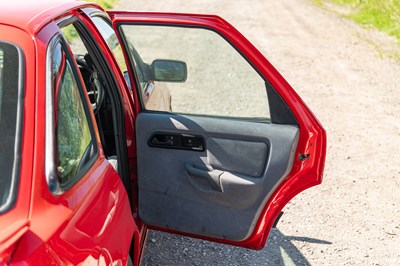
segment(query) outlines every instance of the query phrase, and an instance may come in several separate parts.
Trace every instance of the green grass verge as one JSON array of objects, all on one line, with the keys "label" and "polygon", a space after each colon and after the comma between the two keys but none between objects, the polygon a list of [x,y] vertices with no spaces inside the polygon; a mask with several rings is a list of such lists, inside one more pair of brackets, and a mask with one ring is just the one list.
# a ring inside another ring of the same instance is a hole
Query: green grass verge
[{"label": "green grass verge", "polygon": [[98,4],[106,10],[109,9],[113,8],[116,2],[116,0],[85,0],[88,2],[93,2]]},{"label": "green grass verge", "polygon": [[346,15],[345,16],[362,25],[369,27],[373,27],[385,32],[394,37],[398,40],[398,44],[400,45],[400,0],[312,0],[317,4],[322,5],[326,2],[329,2],[340,5],[345,5],[351,8],[352,12]]}]

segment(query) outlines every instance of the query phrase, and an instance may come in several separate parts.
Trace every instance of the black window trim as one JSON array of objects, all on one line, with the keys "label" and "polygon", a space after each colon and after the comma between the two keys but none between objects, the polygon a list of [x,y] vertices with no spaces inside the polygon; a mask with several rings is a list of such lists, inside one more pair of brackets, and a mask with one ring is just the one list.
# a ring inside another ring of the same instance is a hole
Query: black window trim
[{"label": "black window trim", "polygon": [[24,108],[25,68],[25,59],[23,51],[17,44],[7,41],[0,39],[1,44],[2,43],[11,45],[16,48],[18,55],[18,87],[17,105],[16,128],[15,135],[14,154],[14,158],[12,174],[11,181],[10,192],[5,203],[0,206],[0,215],[7,212],[14,207],[18,194],[21,167],[22,151],[21,145],[22,137],[22,130],[24,115],[23,117]]}]

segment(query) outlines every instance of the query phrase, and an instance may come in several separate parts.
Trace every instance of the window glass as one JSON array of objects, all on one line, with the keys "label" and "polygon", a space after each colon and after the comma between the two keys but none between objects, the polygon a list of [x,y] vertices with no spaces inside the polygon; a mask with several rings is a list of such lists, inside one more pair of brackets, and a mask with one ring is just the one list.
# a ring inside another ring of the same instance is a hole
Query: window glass
[{"label": "window glass", "polygon": [[[94,23],[103,37],[114,56],[115,57],[120,69],[123,74],[126,81],[129,87],[132,88],[131,81],[129,75],[127,71],[127,67],[125,61],[122,48],[117,37],[114,30],[111,26],[105,19],[101,17],[96,16],[92,18]],[[143,73],[139,72],[138,63],[137,59],[135,57],[133,60],[135,75],[137,81],[137,85],[143,88],[145,84],[144,82]]]},{"label": "window glass", "polygon": [[58,176],[61,184],[68,182],[84,168],[93,156],[94,152],[94,147],[88,119],[84,106],[85,101],[82,100],[82,96],[79,89],[76,77],[61,45],[59,43],[54,50],[52,66],[52,78],[55,97],[55,120],[57,155],[56,163]]},{"label": "window glass", "polygon": [[[80,69],[80,72],[82,76],[85,86],[87,92],[92,91],[92,85],[91,81],[93,81],[93,66],[88,64],[93,64],[92,61],[93,61],[89,55],[88,51],[83,40],[79,34],[73,23],[61,28],[61,29],[74,55],[77,64]],[[93,93],[88,94],[92,105],[95,101]]]},{"label": "window glass", "polygon": [[0,141],[0,150],[2,154],[0,157],[0,213],[2,213],[10,208],[15,199],[17,189],[16,185],[19,177],[18,174],[20,146],[18,115],[23,115],[18,113],[18,105],[21,104],[18,99],[18,93],[23,88],[19,88],[22,77],[20,75],[20,62],[18,49],[14,45],[2,42],[0,42],[0,132],[1,136]]},{"label": "window glass", "polygon": [[[103,81],[100,76],[95,65],[94,59],[89,52],[87,47],[88,43],[82,38],[77,29],[79,24],[77,22],[66,26],[60,29],[63,32],[72,51],[85,85],[86,92],[89,97],[93,111],[97,114],[102,102],[104,94],[103,87]],[[68,36],[73,36],[72,38]]]},{"label": "window glass", "polygon": [[62,30],[65,37],[74,53],[75,54],[84,56],[87,52],[87,50],[76,29],[74,25],[70,24],[60,29]]},{"label": "window glass", "polygon": [[[169,109],[177,113],[200,114],[204,115],[238,117],[261,118],[270,118],[265,81],[243,57],[240,53],[218,34],[207,29],[198,28],[136,25],[121,25],[131,54],[131,59],[139,58],[142,64],[134,63],[137,72],[143,72],[143,86],[140,92],[144,108],[148,110],[164,111]],[[182,62],[186,63],[187,73],[185,73],[185,68]]]},{"label": "window glass", "polygon": [[100,17],[93,17],[92,19],[99,31],[108,45],[113,54],[116,59],[122,73],[126,73],[127,69],[122,49],[117,37],[113,29],[110,24]]}]

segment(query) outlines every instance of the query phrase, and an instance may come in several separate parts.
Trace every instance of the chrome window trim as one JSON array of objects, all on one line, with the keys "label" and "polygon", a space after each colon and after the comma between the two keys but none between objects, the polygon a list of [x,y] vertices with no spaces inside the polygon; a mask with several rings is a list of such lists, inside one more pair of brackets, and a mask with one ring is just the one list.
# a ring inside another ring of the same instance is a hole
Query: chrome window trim
[{"label": "chrome window trim", "polygon": [[[49,42],[46,53],[46,71],[45,116],[45,174],[47,186],[53,195],[58,196],[67,191],[77,183],[82,177],[93,165],[99,156],[94,126],[90,116],[82,94],[82,88],[78,80],[76,80],[80,97],[85,113],[85,118],[87,121],[90,132],[91,140],[91,145],[93,146],[94,152],[84,168],[82,169],[86,169],[75,174],[71,181],[63,183],[59,180],[57,168],[57,137],[55,127],[56,126],[54,113],[55,107],[55,88],[53,88],[52,79],[52,65],[55,48],[60,45],[62,50],[66,53],[65,40],[61,33],[56,33]],[[73,77],[77,78],[75,71],[71,67]],[[71,58],[67,55],[66,62],[70,63]]]},{"label": "chrome window trim", "polygon": [[54,120],[54,89],[52,85],[52,64],[53,54],[55,47],[60,44],[61,34],[57,34],[53,36],[47,48],[46,57],[46,117],[45,134],[46,138],[45,143],[45,167],[46,181],[49,189],[53,194],[58,195],[62,194],[60,183],[57,177],[57,174],[55,162],[55,143]]}]

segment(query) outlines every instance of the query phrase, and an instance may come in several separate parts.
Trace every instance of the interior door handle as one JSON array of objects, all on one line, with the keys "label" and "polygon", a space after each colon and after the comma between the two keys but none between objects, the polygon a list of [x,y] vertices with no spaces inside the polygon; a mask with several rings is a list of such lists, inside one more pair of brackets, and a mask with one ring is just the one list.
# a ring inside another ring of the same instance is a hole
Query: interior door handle
[{"label": "interior door handle", "polygon": [[215,170],[210,171],[208,170],[201,169],[189,163],[186,163],[185,166],[186,171],[189,175],[206,180],[213,190],[220,192],[223,192],[220,178],[221,176],[224,172],[223,171]]},{"label": "interior door handle", "polygon": [[174,146],[174,136],[172,135],[163,135],[159,134],[157,135],[152,137],[150,142],[149,143],[154,146],[162,147],[163,146],[170,147]]},{"label": "interior door handle", "polygon": [[181,149],[195,151],[204,151],[204,139],[202,136],[176,133],[167,133],[159,132],[153,134],[148,141],[148,145],[152,147],[168,148],[173,149]]}]

